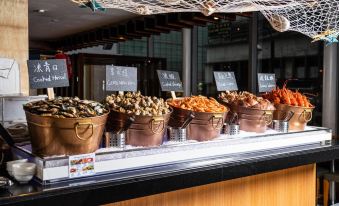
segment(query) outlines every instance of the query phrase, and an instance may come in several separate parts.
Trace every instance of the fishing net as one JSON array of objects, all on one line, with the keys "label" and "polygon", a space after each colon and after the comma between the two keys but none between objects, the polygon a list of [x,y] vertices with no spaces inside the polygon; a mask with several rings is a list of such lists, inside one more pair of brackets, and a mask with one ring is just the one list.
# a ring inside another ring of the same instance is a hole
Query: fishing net
[{"label": "fishing net", "polygon": [[244,12],[259,11],[265,16],[275,30],[282,32],[290,30],[300,32],[316,40],[324,40],[332,43],[337,42],[337,38],[339,29],[339,1],[335,0],[71,0],[81,5],[90,4],[91,8],[95,5],[97,9],[106,8],[112,8],[121,9],[144,15],[175,12],[201,12],[207,16],[216,13],[227,13]]}]

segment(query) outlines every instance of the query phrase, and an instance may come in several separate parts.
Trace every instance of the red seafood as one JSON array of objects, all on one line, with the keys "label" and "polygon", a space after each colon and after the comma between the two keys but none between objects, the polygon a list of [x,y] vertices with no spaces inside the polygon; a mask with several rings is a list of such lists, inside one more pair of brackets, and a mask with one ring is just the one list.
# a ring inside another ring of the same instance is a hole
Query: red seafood
[{"label": "red seafood", "polygon": [[310,102],[308,98],[304,95],[299,92],[298,90],[294,92],[291,90],[286,88],[286,82],[281,89],[278,87],[270,92],[263,95],[263,98],[270,100],[272,102],[274,102],[274,104],[285,104],[293,106],[297,106],[310,108],[314,107]]}]

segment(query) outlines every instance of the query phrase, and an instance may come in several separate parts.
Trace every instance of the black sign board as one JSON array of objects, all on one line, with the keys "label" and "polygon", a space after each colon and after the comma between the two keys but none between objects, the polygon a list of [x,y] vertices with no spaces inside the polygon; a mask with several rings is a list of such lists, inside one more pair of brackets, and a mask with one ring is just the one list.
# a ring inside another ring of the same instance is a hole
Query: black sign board
[{"label": "black sign board", "polygon": [[238,89],[237,83],[235,77],[234,72],[214,72],[214,76],[218,92],[219,91],[237,91]]},{"label": "black sign board", "polygon": [[258,84],[259,92],[269,92],[276,88],[276,83],[275,74],[269,73],[258,73]]},{"label": "black sign board", "polygon": [[137,91],[137,68],[135,67],[128,67],[120,66],[106,65],[106,90],[109,91]]},{"label": "black sign board", "polygon": [[182,92],[183,90],[182,81],[181,83],[180,77],[178,72],[172,71],[161,70],[157,70],[157,72],[161,87],[162,91],[171,91]]},{"label": "black sign board", "polygon": [[68,78],[66,60],[62,59],[52,59],[48,60],[28,60],[27,62],[29,74],[29,81],[31,89],[46,88],[61,87],[65,87],[69,86],[69,82]]}]

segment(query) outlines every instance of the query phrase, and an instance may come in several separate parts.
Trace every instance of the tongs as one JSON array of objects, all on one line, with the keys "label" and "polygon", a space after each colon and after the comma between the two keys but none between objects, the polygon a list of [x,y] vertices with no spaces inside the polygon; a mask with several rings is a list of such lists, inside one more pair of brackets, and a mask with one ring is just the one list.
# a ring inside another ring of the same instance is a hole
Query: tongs
[{"label": "tongs", "polygon": [[120,134],[128,130],[132,124],[135,120],[135,116],[132,116],[128,118],[125,125],[116,133],[119,134]]},{"label": "tongs", "polygon": [[[233,111],[232,116],[230,119],[229,123],[230,125],[233,124],[238,124],[238,114],[234,112]],[[235,120],[237,121],[234,121]]]},{"label": "tongs", "polygon": [[289,122],[294,115],[295,113],[293,111],[289,111],[289,113],[288,113],[283,121]]},{"label": "tongs", "polygon": [[0,135],[6,142],[9,146],[14,146],[15,143],[12,137],[9,133],[0,122]]},{"label": "tongs", "polygon": [[1,176],[0,177],[0,188],[5,188],[13,185],[14,183],[9,179],[5,177]]},{"label": "tongs", "polygon": [[192,112],[190,114],[184,122],[182,126],[179,128],[185,129],[192,121],[195,117]]}]

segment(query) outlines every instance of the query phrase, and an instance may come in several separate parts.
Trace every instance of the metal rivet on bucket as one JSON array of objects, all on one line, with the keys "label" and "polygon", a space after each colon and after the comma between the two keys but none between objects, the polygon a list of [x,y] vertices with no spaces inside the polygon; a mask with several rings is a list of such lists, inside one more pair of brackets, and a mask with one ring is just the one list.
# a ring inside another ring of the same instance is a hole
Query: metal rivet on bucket
[{"label": "metal rivet on bucket", "polygon": [[287,133],[288,131],[289,126],[289,122],[287,121],[277,120],[273,120],[272,125],[272,127],[275,131],[283,133]]},{"label": "metal rivet on bucket", "polygon": [[169,133],[170,141],[175,141],[182,142],[186,141],[187,137],[187,129],[185,128],[177,128],[169,127],[168,129]]}]

